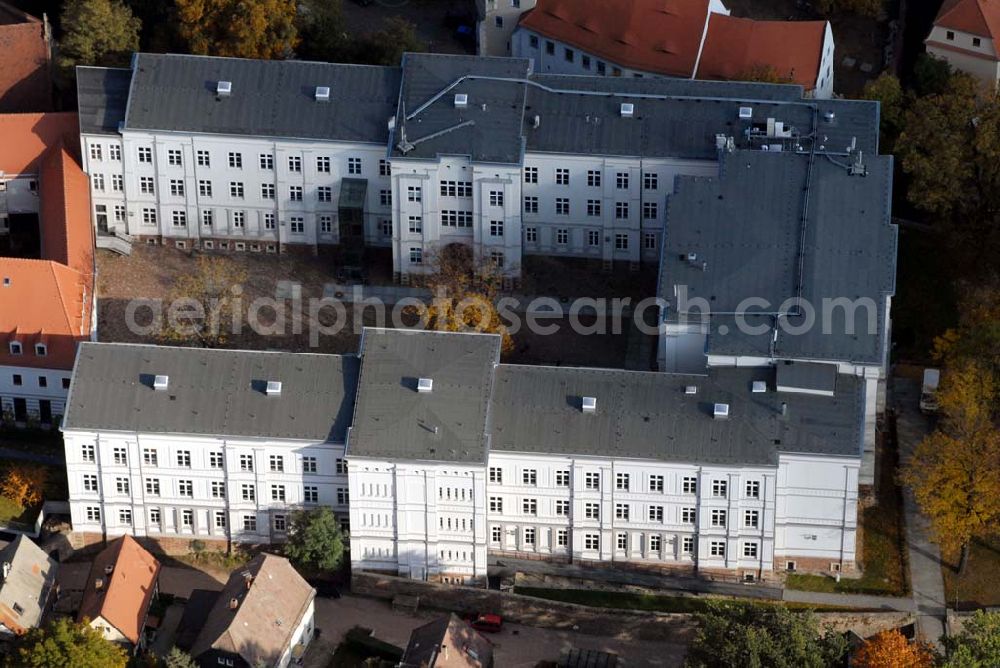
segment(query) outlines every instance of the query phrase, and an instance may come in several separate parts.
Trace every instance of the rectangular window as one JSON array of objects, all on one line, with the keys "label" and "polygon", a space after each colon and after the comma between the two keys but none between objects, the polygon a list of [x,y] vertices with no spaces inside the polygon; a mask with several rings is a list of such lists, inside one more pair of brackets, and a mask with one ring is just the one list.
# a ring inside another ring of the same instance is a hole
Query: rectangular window
[{"label": "rectangular window", "polygon": [[184,185],[184,181],[180,179],[170,179],[170,192],[172,196],[183,196],[185,191]]},{"label": "rectangular window", "polygon": [[600,245],[601,238],[599,230],[588,230],[588,245],[592,247],[596,247]]},{"label": "rectangular window", "polygon": [[409,258],[410,264],[418,265],[422,264],[422,249],[415,247],[411,247],[409,253]]},{"label": "rectangular window", "polygon": [[712,484],[712,496],[719,498],[725,498],[727,495],[727,481],[723,480],[714,480]]},{"label": "rectangular window", "polygon": [[317,198],[319,202],[323,202],[328,203],[332,201],[332,188],[328,186],[321,186],[317,188]]},{"label": "rectangular window", "polygon": [[291,172],[300,173],[302,170],[302,161],[300,156],[288,156],[288,170]]},{"label": "rectangular window", "polygon": [[257,531],[257,519],[255,515],[243,515],[243,527],[244,531],[253,532]]},{"label": "rectangular window", "polygon": [[657,247],[657,237],[655,232],[647,232],[643,234],[643,245],[644,249],[649,250],[655,250]]},{"label": "rectangular window", "polygon": [[522,504],[522,510],[523,514],[530,515],[537,515],[537,499],[523,499]]},{"label": "rectangular window", "polygon": [[600,538],[599,534],[585,534],[584,539],[584,549],[591,551],[595,551],[600,549]]},{"label": "rectangular window", "polygon": [[147,225],[155,225],[157,221],[156,209],[150,208],[143,208],[142,213],[143,223]]},{"label": "rectangular window", "polygon": [[555,171],[555,177],[556,185],[569,185],[569,169],[561,168],[557,168]]},{"label": "rectangular window", "polygon": [[555,476],[556,486],[563,487],[568,487],[570,483],[570,472],[567,470],[559,470],[555,472]]},{"label": "rectangular window", "polygon": [[746,497],[751,498],[760,498],[760,481],[747,481],[745,487],[746,493]]},{"label": "rectangular window", "polygon": [[280,532],[284,532],[287,526],[286,515],[282,514],[277,514],[273,516],[273,527],[275,531]]},{"label": "rectangular window", "polygon": [[568,48],[564,48],[564,59],[568,62],[572,63],[575,59],[575,54],[573,49]]},{"label": "rectangular window", "polygon": [[682,494],[697,494],[697,477],[684,477],[682,480]]},{"label": "rectangular window", "polygon": [[528,243],[537,243],[538,237],[538,231],[536,227],[525,227],[525,241]]},{"label": "rectangular window", "polygon": [[211,481],[211,494],[212,498],[225,498],[225,483],[218,481]]},{"label": "rectangular window", "polygon": [[495,221],[490,221],[490,237],[504,237],[504,221],[497,221],[493,220]]},{"label": "rectangular window", "polygon": [[362,172],[362,162],[360,158],[348,158],[348,174],[353,175],[360,175]]},{"label": "rectangular window", "polygon": [[617,172],[616,175],[616,188],[620,190],[627,190],[629,187],[629,174],[626,172]]},{"label": "rectangular window", "polygon": [[599,520],[600,518],[600,507],[598,503],[584,503],[584,515],[586,519]]},{"label": "rectangular window", "polygon": [[620,503],[616,505],[615,512],[616,519],[623,520],[629,520],[630,514],[630,506],[627,504]]},{"label": "rectangular window", "polygon": [[216,528],[225,529],[226,525],[226,515],[224,512],[220,512],[216,511],[214,518],[215,522],[214,523]]},{"label": "rectangular window", "polygon": [[233,198],[244,199],[244,186],[243,182],[230,182],[230,196]]},{"label": "rectangular window", "polygon": [[656,505],[656,506],[649,506],[648,517],[649,521],[652,522],[662,523],[664,520],[664,510],[663,506]]},{"label": "rectangular window", "polygon": [[528,527],[524,529],[524,541],[526,545],[535,545],[536,541],[536,531],[534,527]]},{"label": "rectangular window", "polygon": [[300,216],[291,216],[289,219],[289,224],[291,233],[300,234],[304,234],[304,218]]},{"label": "rectangular window", "polygon": [[228,163],[230,168],[242,169],[243,165],[242,160],[242,154],[238,152],[229,152],[228,157]]},{"label": "rectangular window", "polygon": [[313,485],[305,485],[303,489],[303,502],[309,504],[318,504],[318,487]]},{"label": "rectangular window", "polygon": [[183,509],[181,515],[181,525],[184,527],[193,527],[193,519],[194,517],[193,510],[187,509]]},{"label": "rectangular window", "polygon": [[303,197],[303,191],[302,186],[289,186],[289,199],[292,201],[302,201]]},{"label": "rectangular window", "polygon": [[239,456],[240,468],[241,471],[254,471],[253,456],[244,454]]},{"label": "rectangular window", "polygon": [[209,209],[204,209],[201,213],[202,225],[206,227],[211,227],[214,223],[214,214],[213,210]]},{"label": "rectangular window", "polygon": [[122,192],[124,189],[124,179],[122,175],[118,174],[113,174],[111,178],[112,180],[112,190],[116,192]]},{"label": "rectangular window", "polygon": [[758,544],[755,542],[747,542],[743,544],[743,556],[746,558],[757,558],[758,554]]},{"label": "rectangular window", "polygon": [[90,146],[90,156],[92,160],[102,160],[102,146],[98,144],[94,144]]},{"label": "rectangular window", "polygon": [[119,509],[119,523],[124,526],[132,526],[132,513],[131,509]]},{"label": "rectangular window", "polygon": [[555,51],[555,45],[554,43],[550,41],[546,41],[545,47],[546,49],[546,53],[549,55],[554,55]]},{"label": "rectangular window", "polygon": [[585,488],[589,490],[600,490],[600,474],[596,472],[587,472],[585,475]]},{"label": "rectangular window", "polygon": [[745,510],[744,513],[744,527],[749,528],[759,528],[759,511],[755,510]]},{"label": "rectangular window", "polygon": [[153,177],[140,177],[139,179],[140,189],[141,194],[155,194],[155,190],[154,181]]},{"label": "rectangular window", "polygon": [[503,251],[490,251],[490,260],[493,265],[497,268],[502,269],[505,264],[505,257]]},{"label": "rectangular window", "polygon": [[331,161],[330,157],[326,156],[319,156],[316,160],[316,164],[317,172],[322,173],[331,173]]},{"label": "rectangular window", "polygon": [[193,497],[193,481],[189,480],[178,480],[178,495],[184,497]]},{"label": "rectangular window", "polygon": [[387,237],[391,237],[393,233],[392,226],[392,221],[389,219],[382,219],[379,224],[380,232],[382,236]]},{"label": "rectangular window", "polygon": [[682,543],[681,552],[684,554],[692,554],[694,551],[694,538],[691,536],[684,536],[682,539]]},{"label": "rectangular window", "polygon": [[271,500],[273,501],[284,502],[286,499],[285,485],[271,484]]},{"label": "rectangular window", "polygon": [[143,453],[143,461],[146,466],[154,467],[158,466],[158,450],[151,448],[144,448]]},{"label": "rectangular window", "polygon": [[407,201],[412,202],[422,202],[422,187],[418,186],[407,186]]},{"label": "rectangular window", "polygon": [[337,488],[337,503],[340,505],[349,505],[349,490],[345,488]]},{"label": "rectangular window", "polygon": [[148,495],[156,496],[160,496],[160,480],[157,478],[147,478],[145,482],[145,490]]},{"label": "rectangular window", "polygon": [[122,157],[121,149],[120,145],[112,144],[109,147],[109,159],[115,161],[121,161]]},{"label": "rectangular window", "polygon": [[628,547],[628,533],[618,533],[616,536],[616,546],[617,550],[622,551],[627,551]]},{"label": "rectangular window", "polygon": [[270,455],[269,460],[269,465],[270,471],[275,472],[284,472],[284,460],[282,455]]},{"label": "rectangular window", "polygon": [[168,149],[167,153],[168,155],[168,165],[173,166],[182,166],[182,154],[181,150],[173,149]]},{"label": "rectangular window", "polygon": [[504,206],[504,193],[501,191],[490,191],[489,200],[491,206],[501,207]]},{"label": "rectangular window", "polygon": [[105,189],[105,182],[103,174],[93,174],[92,177],[92,185],[94,190],[103,192]]},{"label": "rectangular window", "polygon": [[664,476],[660,475],[650,475],[649,480],[649,491],[662,493],[664,490]]},{"label": "rectangular window", "polygon": [[267,230],[274,230],[276,225],[276,219],[274,213],[265,213],[263,218],[264,222],[264,228]]},{"label": "rectangular window", "polygon": [[587,202],[587,215],[593,217],[600,216],[602,208],[601,205],[601,200],[595,199],[589,199]]},{"label": "rectangular window", "polygon": [[568,216],[570,212],[569,203],[569,198],[556,198],[556,215],[564,215]]},{"label": "rectangular window", "polygon": [[489,472],[489,482],[491,483],[502,484],[503,480],[502,469],[498,467],[490,467]]},{"label": "rectangular window", "polygon": [[259,165],[260,169],[265,170],[273,170],[274,166],[274,159],[272,154],[259,154]]},{"label": "rectangular window", "polygon": [[560,529],[556,531],[556,547],[568,547],[568,531],[564,529]]},{"label": "rectangular window", "polygon": [[725,557],[725,541],[710,541],[710,556],[717,557]]},{"label": "rectangular window", "polygon": [[347,468],[346,461],[339,458],[335,460],[335,469],[336,473],[342,475],[347,473]]},{"label": "rectangular window", "polygon": [[627,233],[617,233],[615,236],[615,246],[616,250],[628,250],[629,246],[629,237]]},{"label": "rectangular window", "polygon": [[127,466],[127,452],[126,448],[122,447],[115,447],[113,450],[113,461],[115,465]]},{"label": "rectangular window", "polygon": [[308,473],[313,474],[317,473],[317,458],[314,456],[302,456],[302,467],[303,473]]},{"label": "rectangular window", "polygon": [[490,512],[501,513],[503,512],[503,499],[500,497],[490,497],[489,502],[489,508]]},{"label": "rectangular window", "polygon": [[630,477],[628,473],[616,473],[616,489],[622,491],[628,491],[630,487]]},{"label": "rectangular window", "polygon": [[497,544],[501,543],[502,539],[502,528],[494,525],[491,529],[491,543]]},{"label": "rectangular window", "polygon": [[92,522],[101,522],[101,515],[100,508],[96,506],[87,506],[86,509],[86,517],[87,521]]},{"label": "rectangular window", "polygon": [[98,479],[97,475],[93,474],[84,474],[83,477],[83,488],[85,492],[98,492]]},{"label": "rectangular window", "polygon": [[151,525],[155,526],[159,526],[161,523],[161,510],[158,508],[150,508],[149,513],[149,520]]},{"label": "rectangular window", "polygon": [[137,150],[138,162],[143,163],[152,163],[152,149],[149,147],[139,147]]},{"label": "rectangular window", "polygon": [[114,218],[116,222],[124,222],[126,217],[126,209],[124,205],[114,205]]},{"label": "rectangular window", "polygon": [[275,200],[275,184],[265,183],[261,185],[261,199]]},{"label": "rectangular window", "polygon": [[715,509],[711,511],[711,527],[726,527],[727,511],[724,510]]},{"label": "rectangular window", "polygon": [[205,150],[197,150],[196,153],[196,161],[198,166],[206,167],[210,167],[210,155],[209,151]]},{"label": "rectangular window", "polygon": [[539,39],[537,35],[529,35],[529,43],[531,48],[535,49],[539,48]]},{"label": "rectangular window", "polygon": [[391,175],[391,169],[390,164],[387,160],[381,159],[379,162],[379,175],[383,177],[387,177]]},{"label": "rectangular window", "polygon": [[657,535],[651,535],[650,540],[649,547],[652,552],[660,552],[662,545],[662,540],[661,536]]},{"label": "rectangular window", "polygon": [[684,524],[694,524],[696,520],[696,508],[681,508],[681,522]]},{"label": "rectangular window", "polygon": [[186,227],[186,212],[182,210],[173,210],[172,213],[172,225],[175,227]]},{"label": "rectangular window", "polygon": [[656,202],[643,202],[643,219],[648,220],[655,220],[658,216],[658,206]]},{"label": "rectangular window", "polygon": [[658,190],[658,173],[643,173],[643,188],[646,190]]},{"label": "rectangular window", "polygon": [[618,220],[623,220],[628,219],[629,215],[629,202],[616,202],[615,207],[615,218]]},{"label": "rectangular window", "polygon": [[383,206],[392,206],[392,199],[391,190],[380,190],[380,204]]},{"label": "rectangular window", "polygon": [[255,486],[252,484],[241,484],[241,496],[242,500],[247,501],[255,501]]},{"label": "rectangular window", "polygon": [[602,173],[598,170],[588,170],[587,175],[587,183],[588,187],[600,187],[602,183]]},{"label": "rectangular window", "polygon": [[199,196],[204,197],[212,197],[212,182],[209,180],[199,180]]},{"label": "rectangular window", "polygon": [[87,444],[81,446],[81,457],[82,461],[91,463],[95,462],[95,446]]},{"label": "rectangular window", "polygon": [[182,450],[177,452],[176,460],[178,467],[191,468],[191,455],[190,451]]},{"label": "rectangular window", "polygon": [[555,500],[555,514],[558,516],[569,516],[569,501],[565,500]]},{"label": "rectangular window", "polygon": [[522,472],[522,484],[526,485],[535,486],[537,485],[537,469],[524,469]]},{"label": "rectangular window", "polygon": [[418,234],[422,233],[422,216],[408,216],[409,228],[409,232],[414,234]]}]

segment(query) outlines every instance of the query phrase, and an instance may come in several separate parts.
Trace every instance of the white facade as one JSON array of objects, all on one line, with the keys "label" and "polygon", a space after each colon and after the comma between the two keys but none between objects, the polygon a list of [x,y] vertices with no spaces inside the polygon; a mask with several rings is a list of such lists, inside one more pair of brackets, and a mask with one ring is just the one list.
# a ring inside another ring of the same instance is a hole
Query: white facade
[{"label": "white facade", "polygon": [[343,445],[304,441],[66,430],[64,436],[72,524],[77,531],[162,538],[215,539],[251,543],[267,543],[283,541],[292,510],[329,505],[342,517],[347,515],[348,489]]},{"label": "white facade", "polygon": [[831,571],[854,570],[856,555],[857,486],[860,458],[780,455],[777,467],[731,467],[635,460],[491,452],[484,468],[350,459],[352,567],[416,578],[466,582],[486,576],[486,555],[565,561],[613,562],[656,568],[682,568],[733,573],[757,580],[771,571],[792,568]]},{"label": "white facade", "polygon": [[275,668],[285,668],[293,662],[292,650],[301,643],[305,648],[311,642],[314,630],[315,604],[315,598],[313,598],[299,620],[287,646],[277,661],[274,665]]},{"label": "white facade", "polygon": [[485,56],[507,56],[511,55],[512,46],[511,41],[521,15],[536,6],[536,0],[477,0],[478,19],[478,54]]},{"label": "white facade", "polygon": [[63,414],[71,376],[71,371],[61,369],[0,365],[0,414],[20,422],[27,422],[31,416],[47,424],[51,422],[51,418]]},{"label": "white facade", "polygon": [[990,36],[983,36],[935,25],[925,42],[927,54],[945,60],[951,67],[970,74],[979,81],[989,90],[994,91],[1000,78],[1000,55],[997,51],[995,42]]},{"label": "white facade", "polygon": [[386,245],[390,238],[390,205],[384,194],[390,189],[384,146],[256,137],[147,132],[126,130],[121,135],[85,134],[81,136],[84,171],[90,176],[96,229],[151,239],[161,238],[167,244],[189,249],[210,240],[210,247],[252,251],[275,252],[289,245],[315,246],[340,243],[339,201],[342,178],[367,179],[363,242],[369,245]]}]

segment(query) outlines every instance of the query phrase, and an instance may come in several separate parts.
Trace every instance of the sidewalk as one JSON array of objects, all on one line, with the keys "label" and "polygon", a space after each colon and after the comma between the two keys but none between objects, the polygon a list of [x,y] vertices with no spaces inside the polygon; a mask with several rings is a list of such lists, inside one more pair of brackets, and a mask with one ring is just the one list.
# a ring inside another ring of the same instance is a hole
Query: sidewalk
[{"label": "sidewalk", "polygon": [[[904,488],[904,509],[907,531],[908,551],[912,591],[917,614],[917,627],[919,635],[925,640],[932,643],[940,650],[940,639],[945,633],[946,603],[939,548],[931,541],[927,519],[920,514],[911,491]],[[897,377],[892,377],[891,399],[896,415],[897,438],[901,465],[910,458],[916,446],[930,430],[927,418],[920,413],[918,407],[920,388],[919,381]]]}]

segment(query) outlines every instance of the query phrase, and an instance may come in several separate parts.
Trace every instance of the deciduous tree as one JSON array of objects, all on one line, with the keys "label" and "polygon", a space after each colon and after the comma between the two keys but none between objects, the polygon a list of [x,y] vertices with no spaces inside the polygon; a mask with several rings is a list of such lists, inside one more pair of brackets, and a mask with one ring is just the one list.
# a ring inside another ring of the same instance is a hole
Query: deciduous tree
[{"label": "deciduous tree", "polygon": [[59,44],[60,64],[67,68],[79,65],[120,66],[127,65],[133,52],[139,50],[139,33],[141,24],[128,7],[119,0],[67,0],[61,15],[61,25],[64,32]]},{"label": "deciduous tree", "polygon": [[245,58],[278,59],[289,57],[298,43],[295,0],[175,0],[180,37],[186,41],[191,52],[197,54]]},{"label": "deciduous tree", "polygon": [[834,632],[821,630],[814,614],[810,612],[792,612],[783,607],[777,606],[767,608],[744,604],[717,604],[712,605],[708,612],[697,615],[698,631],[689,648],[686,663],[689,668],[740,668],[748,666],[775,668],[827,668],[838,663],[847,652],[846,639]]},{"label": "deciduous tree", "polygon": [[794,79],[789,75],[781,74],[773,65],[765,64],[757,64],[739,73],[734,77],[736,80],[767,83],[785,84],[792,83]]},{"label": "deciduous tree", "polygon": [[174,646],[163,660],[164,664],[164,668],[198,668],[197,664],[189,654]]},{"label": "deciduous tree", "polygon": [[[507,352],[513,348],[513,341],[496,305],[503,282],[503,272],[489,259],[475,260],[471,250],[465,245],[450,244],[437,251],[428,255],[427,261],[432,270],[425,281],[433,294],[432,303],[420,314],[425,318],[425,329],[450,332],[471,331],[500,334],[502,338],[502,351]],[[410,309],[411,314],[419,309]]]},{"label": "deciduous tree", "polygon": [[866,83],[862,93],[862,99],[880,101],[880,118],[881,152],[890,154],[901,129],[904,109],[905,97],[899,78],[889,72],[883,72],[879,77]]},{"label": "deciduous tree", "polygon": [[400,17],[392,17],[384,22],[379,30],[366,36],[357,43],[355,57],[356,61],[377,65],[398,66],[404,52],[425,52],[428,46],[418,36],[414,24]]},{"label": "deciduous tree", "polygon": [[295,565],[311,571],[331,571],[339,568],[343,560],[344,544],[338,521],[330,508],[324,506],[313,510],[303,510],[292,513],[288,535],[288,539],[283,548],[284,553]]},{"label": "deciduous tree", "polygon": [[845,13],[856,14],[872,18],[878,18],[884,7],[884,0],[818,0],[816,6],[817,10],[823,15],[828,16],[832,14]]},{"label": "deciduous tree", "polygon": [[0,492],[4,497],[25,507],[35,507],[44,500],[44,491],[45,485],[48,480],[48,469],[42,466],[33,464],[12,464],[5,472],[0,482]]},{"label": "deciduous tree", "polygon": [[928,516],[933,534],[944,550],[960,554],[959,571],[965,571],[970,541],[976,537],[985,537],[995,530],[1000,519],[1000,434],[994,421],[995,404],[1000,400],[1000,388],[991,372],[975,361],[965,361],[945,369],[937,396],[942,416],[940,426],[920,443],[902,472],[902,480],[912,488],[915,498],[923,513]]},{"label": "deciduous tree", "polygon": [[993,668],[1000,665],[1000,612],[988,612],[979,610],[972,617],[965,619],[961,633],[944,638],[944,643],[947,650],[947,657],[942,664],[943,668]]},{"label": "deciduous tree", "polygon": [[203,255],[198,257],[191,272],[179,276],[168,296],[166,315],[162,330],[162,338],[168,342],[187,342],[209,347],[222,345],[241,332],[246,311],[242,297],[243,285],[247,277],[245,272],[227,257]]},{"label": "deciduous tree", "polygon": [[934,661],[934,653],[928,645],[917,641],[911,642],[896,628],[879,633],[865,641],[855,654],[852,664],[858,668],[932,668]]},{"label": "deciduous tree", "polygon": [[16,659],[12,665],[25,668],[125,668],[128,660],[126,652],[120,646],[105,639],[100,632],[83,623],[77,623],[66,617],[56,617],[43,629],[33,629],[20,641]]},{"label": "deciduous tree", "polygon": [[304,0],[299,4],[298,21],[298,29],[301,40],[297,55],[303,59],[336,62],[352,60],[353,39],[347,34],[343,16],[341,0]]}]

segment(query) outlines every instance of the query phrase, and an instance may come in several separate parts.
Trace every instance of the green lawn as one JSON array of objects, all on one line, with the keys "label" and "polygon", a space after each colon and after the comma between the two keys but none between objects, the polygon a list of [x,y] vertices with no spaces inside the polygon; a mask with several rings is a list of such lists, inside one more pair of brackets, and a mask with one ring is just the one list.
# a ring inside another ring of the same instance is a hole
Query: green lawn
[{"label": "green lawn", "polygon": [[957,555],[953,558],[943,557],[942,571],[944,576],[947,603],[956,606],[960,609],[1000,606],[1000,535],[988,541],[974,541],[971,547],[965,573],[960,576],[952,569],[957,566]]},{"label": "green lawn", "polygon": [[10,500],[4,497],[0,496],[0,525],[6,525],[11,523],[15,523],[27,525],[33,525],[37,515],[37,510],[25,509],[21,505]]},{"label": "green lawn", "polygon": [[819,606],[789,602],[784,603],[760,600],[708,598],[704,597],[676,596],[593,590],[523,587],[519,586],[514,589],[516,594],[551,600],[595,607],[669,613],[695,613],[707,611],[710,602],[723,600],[744,603],[756,606],[767,606],[780,605],[793,610],[835,610],[840,609],[830,606]]},{"label": "green lawn", "polygon": [[906,596],[909,592],[905,551],[905,526],[903,521],[901,492],[894,478],[897,463],[895,447],[884,442],[879,445],[877,454],[878,488],[878,502],[864,511],[862,519],[862,547],[861,556],[863,573],[860,578],[842,578],[838,584],[834,578],[820,575],[790,574],[786,581],[786,586],[791,589],[817,592],[861,594],[889,596]]}]

